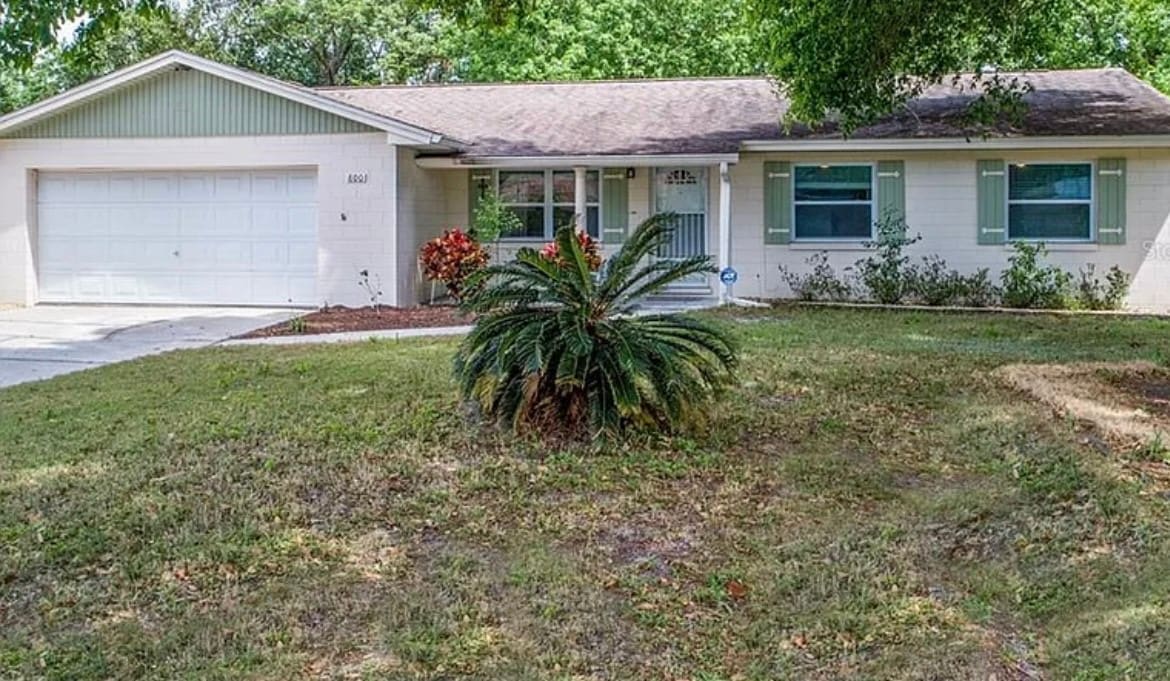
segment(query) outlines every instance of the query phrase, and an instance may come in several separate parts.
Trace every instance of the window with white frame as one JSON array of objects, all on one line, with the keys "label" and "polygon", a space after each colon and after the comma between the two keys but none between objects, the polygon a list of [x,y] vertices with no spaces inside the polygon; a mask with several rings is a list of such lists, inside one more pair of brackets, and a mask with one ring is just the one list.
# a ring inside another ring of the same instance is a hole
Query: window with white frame
[{"label": "window with white frame", "polygon": [[794,223],[796,239],[817,240],[859,240],[872,238],[874,219],[874,170],[872,164],[841,165],[798,165],[794,167]]},{"label": "window with white frame", "polygon": [[[512,233],[503,234],[502,238],[519,239],[550,239],[558,228],[572,223],[576,213],[575,202],[575,172],[571,170],[499,170],[497,177],[498,193],[502,202],[518,216],[523,224],[522,229]],[[598,171],[586,171],[586,224],[589,235],[598,239],[600,232],[600,179]]]},{"label": "window with white frame", "polygon": [[1032,164],[1009,164],[1008,173],[1008,238],[1015,240],[1043,240],[1088,241],[1092,239],[1093,167],[1091,163],[1052,163]]}]

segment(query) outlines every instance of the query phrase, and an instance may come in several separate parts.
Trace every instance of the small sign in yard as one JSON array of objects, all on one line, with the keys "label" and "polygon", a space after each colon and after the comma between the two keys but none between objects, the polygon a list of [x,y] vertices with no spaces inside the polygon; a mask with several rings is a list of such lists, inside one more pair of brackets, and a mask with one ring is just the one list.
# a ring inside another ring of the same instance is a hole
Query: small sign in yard
[{"label": "small sign in yard", "polygon": [[730,267],[725,267],[719,274],[719,278],[722,283],[727,286],[730,286],[734,284],[738,281],[738,272],[734,269]]}]

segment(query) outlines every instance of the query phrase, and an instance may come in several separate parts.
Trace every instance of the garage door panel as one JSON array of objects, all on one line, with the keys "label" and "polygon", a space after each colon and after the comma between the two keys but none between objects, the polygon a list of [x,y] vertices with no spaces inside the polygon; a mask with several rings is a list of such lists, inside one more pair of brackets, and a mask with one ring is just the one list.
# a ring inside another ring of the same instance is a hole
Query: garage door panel
[{"label": "garage door panel", "polygon": [[172,202],[178,199],[178,178],[170,175],[147,175],[142,180],[142,198],[148,201],[163,201]]},{"label": "garage door panel", "polygon": [[316,304],[316,230],[315,173],[308,171],[262,171],[214,171],[83,173],[41,173],[38,183],[39,269],[41,299],[46,301],[235,304]]},{"label": "garage door panel", "polygon": [[252,177],[252,198],[258,201],[283,202],[288,198],[287,183],[283,175],[258,173]]},{"label": "garage door panel", "polygon": [[293,237],[302,238],[307,237],[311,237],[315,238],[316,232],[316,222],[317,216],[315,206],[307,205],[289,206],[288,213],[288,234]]},{"label": "garage door panel", "polygon": [[315,192],[316,174],[309,172],[296,172],[288,174],[288,193],[290,197],[299,197],[312,196]]},{"label": "garage door panel", "polygon": [[289,210],[285,206],[277,205],[258,205],[253,208],[252,225],[254,235],[261,236],[282,236],[288,233],[288,224]]},{"label": "garage door panel", "polygon": [[115,202],[131,202],[140,200],[142,197],[142,188],[141,179],[131,175],[116,175],[109,178],[108,192],[107,195],[109,200]]},{"label": "garage door panel", "polygon": [[214,182],[214,200],[219,201],[250,201],[250,184],[248,175],[243,173],[223,173],[215,175]]},{"label": "garage door panel", "polygon": [[103,176],[80,176],[74,180],[73,197],[73,201],[81,203],[107,200],[109,189],[109,181]]},{"label": "garage door panel", "polygon": [[247,269],[252,263],[253,244],[249,242],[219,242],[214,245],[209,254],[209,259],[204,263],[207,267],[215,269]]},{"label": "garage door panel", "polygon": [[234,204],[230,205],[217,205],[214,209],[213,217],[207,234],[236,235],[246,234],[252,230],[252,214],[251,207],[246,205]]}]

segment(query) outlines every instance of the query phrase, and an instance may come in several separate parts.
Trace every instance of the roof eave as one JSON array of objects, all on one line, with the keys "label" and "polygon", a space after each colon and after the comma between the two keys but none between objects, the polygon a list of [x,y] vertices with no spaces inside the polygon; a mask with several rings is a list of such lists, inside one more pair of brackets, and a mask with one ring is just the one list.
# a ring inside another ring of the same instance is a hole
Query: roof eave
[{"label": "roof eave", "polygon": [[440,133],[369,112],[303,88],[173,49],[127,67],[6,115],[0,118],[0,134],[93,98],[113,89],[129,84],[148,75],[179,66],[195,69],[281,97],[317,109],[385,131],[400,144],[441,144],[444,139]]},{"label": "roof eave", "polygon": [[1153,135],[1108,135],[991,137],[984,138],[980,137],[844,139],[747,140],[740,145],[743,152],[898,151],[939,150],[990,150],[1129,148],[1170,147],[1170,133]]},{"label": "roof eave", "polygon": [[421,156],[415,159],[419,167],[438,169],[485,167],[502,168],[529,168],[533,167],[550,168],[566,168],[588,166],[644,167],[662,165],[712,165],[720,163],[737,163],[740,156],[738,152],[728,153],[685,154],[613,154],[498,156]]}]

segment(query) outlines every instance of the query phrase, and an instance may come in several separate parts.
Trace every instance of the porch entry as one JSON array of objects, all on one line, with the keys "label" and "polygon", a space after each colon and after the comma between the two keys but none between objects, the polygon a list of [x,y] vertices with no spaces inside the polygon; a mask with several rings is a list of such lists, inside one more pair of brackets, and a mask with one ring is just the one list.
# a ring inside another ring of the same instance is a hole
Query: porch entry
[{"label": "porch entry", "polygon": [[[654,214],[675,213],[673,224],[674,229],[671,241],[662,247],[656,257],[663,259],[682,259],[707,253],[707,227],[708,193],[707,172],[705,168],[659,168],[655,170],[654,187]],[[695,288],[708,286],[706,275],[697,275],[679,283],[676,288]]]}]

